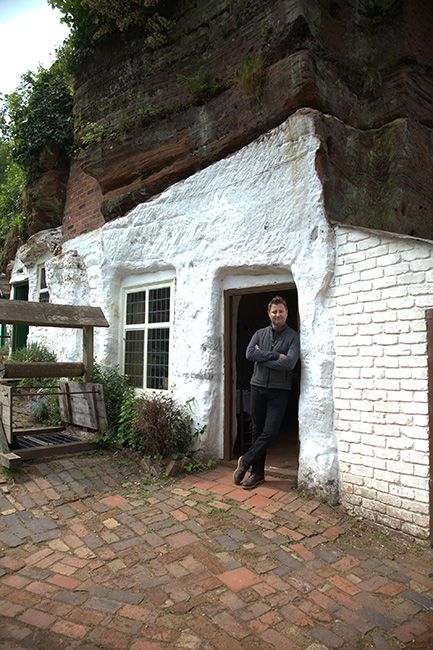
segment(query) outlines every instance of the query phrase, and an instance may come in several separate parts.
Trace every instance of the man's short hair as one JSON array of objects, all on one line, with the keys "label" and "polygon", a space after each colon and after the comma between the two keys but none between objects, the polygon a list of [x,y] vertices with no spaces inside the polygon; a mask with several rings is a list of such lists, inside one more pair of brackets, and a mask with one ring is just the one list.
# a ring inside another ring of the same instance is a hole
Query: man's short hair
[{"label": "man's short hair", "polygon": [[271,309],[272,305],[282,304],[286,309],[288,312],[288,308],[286,300],[281,296],[277,295],[278,296],[274,296],[268,304],[268,311]]}]

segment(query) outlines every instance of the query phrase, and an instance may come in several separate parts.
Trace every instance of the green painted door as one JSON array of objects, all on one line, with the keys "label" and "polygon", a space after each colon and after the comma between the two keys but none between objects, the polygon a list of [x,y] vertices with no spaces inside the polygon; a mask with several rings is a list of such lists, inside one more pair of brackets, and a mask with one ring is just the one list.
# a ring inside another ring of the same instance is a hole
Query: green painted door
[{"label": "green painted door", "polygon": [[[27,338],[29,329],[27,325],[12,325],[11,350],[14,351],[21,348],[26,347]],[[28,300],[28,293],[29,287],[28,282],[13,285],[13,300]]]}]

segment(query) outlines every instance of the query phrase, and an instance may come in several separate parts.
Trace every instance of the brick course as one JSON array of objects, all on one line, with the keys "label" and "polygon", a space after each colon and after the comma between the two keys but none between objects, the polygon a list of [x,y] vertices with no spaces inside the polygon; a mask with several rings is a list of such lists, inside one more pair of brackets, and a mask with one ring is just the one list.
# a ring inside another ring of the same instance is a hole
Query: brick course
[{"label": "brick course", "polygon": [[335,425],[339,440],[340,484],[342,503],[351,512],[419,538],[428,538],[428,521],[426,506],[428,502],[428,407],[425,309],[433,305],[432,288],[433,248],[430,242],[338,226],[336,269],[331,301],[335,316],[335,380],[334,389]]},{"label": "brick course", "polygon": [[105,222],[100,209],[102,194],[99,185],[95,179],[84,173],[77,162],[72,162],[70,170],[70,174],[67,187],[67,197],[65,205],[62,230],[65,241],[94,230],[102,226]]}]

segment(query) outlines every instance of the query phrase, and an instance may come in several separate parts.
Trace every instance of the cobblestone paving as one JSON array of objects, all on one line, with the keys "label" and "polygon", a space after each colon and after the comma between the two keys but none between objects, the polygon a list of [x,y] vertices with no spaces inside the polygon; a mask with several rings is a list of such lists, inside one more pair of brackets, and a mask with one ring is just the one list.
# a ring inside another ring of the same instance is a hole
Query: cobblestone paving
[{"label": "cobblestone paving", "polygon": [[433,648],[433,549],[403,543],[355,521],[339,510],[297,493],[286,480],[271,479],[250,493],[232,485],[232,469],[225,467],[162,484],[148,484],[135,465],[118,455],[99,454],[23,465],[15,474],[15,482],[0,484],[0,646],[1,650],[102,649],[142,650],[164,648],[179,648],[211,650],[322,649],[328,648],[393,650],[404,648]]}]

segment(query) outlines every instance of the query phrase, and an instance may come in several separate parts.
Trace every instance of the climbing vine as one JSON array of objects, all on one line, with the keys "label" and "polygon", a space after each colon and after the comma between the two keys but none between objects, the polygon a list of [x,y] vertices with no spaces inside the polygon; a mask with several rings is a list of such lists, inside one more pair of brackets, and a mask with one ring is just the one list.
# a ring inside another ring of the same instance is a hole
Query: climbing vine
[{"label": "climbing vine", "polygon": [[141,42],[150,47],[157,47],[165,42],[166,35],[172,24],[167,15],[167,8],[170,3],[166,0],[124,0],[120,1],[106,0],[48,0],[49,4],[60,11],[63,15],[62,19],[70,28],[68,61],[71,68],[77,70],[78,66],[92,53],[96,45],[102,42],[111,35],[125,32],[133,27],[139,29]]},{"label": "climbing vine", "polygon": [[8,119],[3,124],[3,134],[10,144],[10,153],[13,160],[24,172],[26,182],[29,182],[41,174],[40,157],[45,148],[54,145],[68,157],[72,153],[73,139],[72,106],[72,91],[66,74],[62,66],[54,64],[50,69],[39,68],[36,73],[30,72],[23,75],[20,83],[16,90],[4,99]]}]

